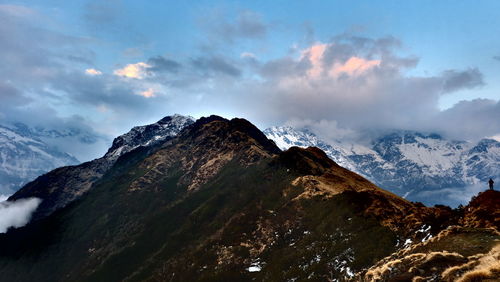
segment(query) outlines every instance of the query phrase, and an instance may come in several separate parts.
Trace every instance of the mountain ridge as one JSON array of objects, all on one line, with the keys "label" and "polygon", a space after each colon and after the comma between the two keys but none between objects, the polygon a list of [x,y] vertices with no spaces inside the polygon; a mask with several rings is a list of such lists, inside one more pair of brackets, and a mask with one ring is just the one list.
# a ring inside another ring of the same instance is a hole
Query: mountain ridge
[{"label": "mountain ridge", "polygon": [[[319,149],[294,147],[284,152],[248,121],[210,116],[187,126],[176,135],[154,146],[139,147],[121,156],[86,193],[46,217],[0,236],[0,271],[16,281],[52,281],[57,280],[80,281],[152,280],[191,281],[258,281],[309,280],[315,281],[355,279],[355,275],[414,242],[426,242],[451,225],[458,224],[462,214],[447,207],[427,207],[401,198],[376,186],[361,176],[338,165]],[[480,250],[487,250],[500,236],[478,232],[485,244]],[[480,208],[470,216],[470,222],[478,222],[478,228],[491,223],[491,219],[478,220],[482,213]]]},{"label": "mountain ridge", "polygon": [[[97,181],[118,161],[120,156],[128,153],[141,146],[152,147],[161,142],[175,135],[188,124],[194,122],[191,118],[178,115],[175,115],[165,120],[165,118],[156,123],[144,126],[139,126],[134,128],[128,132],[115,138],[112,146],[104,156],[100,158],[74,166],[61,167],[39,176],[33,181],[28,183],[9,198],[10,202],[24,198],[36,197],[43,200],[33,215],[33,220],[37,220],[44,217],[74,201],[87,192],[93,185]],[[153,140],[150,138],[141,138],[144,132],[147,132],[147,136],[162,136]],[[130,140],[131,136],[140,138]],[[124,140],[131,141],[128,143]]]}]

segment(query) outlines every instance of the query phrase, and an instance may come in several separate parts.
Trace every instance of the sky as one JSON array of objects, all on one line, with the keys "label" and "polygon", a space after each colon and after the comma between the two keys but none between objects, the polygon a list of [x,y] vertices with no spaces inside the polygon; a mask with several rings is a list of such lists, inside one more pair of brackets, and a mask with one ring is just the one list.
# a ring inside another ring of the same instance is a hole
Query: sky
[{"label": "sky", "polygon": [[439,133],[448,138],[472,141],[487,137],[500,138],[500,1],[157,1],[80,1],[47,0],[43,1],[0,1],[0,124],[23,122],[29,126],[63,130],[78,129],[84,136],[96,136],[80,144],[72,139],[70,146],[80,160],[85,161],[102,155],[113,138],[134,126],[151,123],[175,113],[199,117],[213,114],[246,118],[261,128],[285,124],[312,128],[340,138],[358,138],[364,132],[383,132],[396,129],[414,130]]}]

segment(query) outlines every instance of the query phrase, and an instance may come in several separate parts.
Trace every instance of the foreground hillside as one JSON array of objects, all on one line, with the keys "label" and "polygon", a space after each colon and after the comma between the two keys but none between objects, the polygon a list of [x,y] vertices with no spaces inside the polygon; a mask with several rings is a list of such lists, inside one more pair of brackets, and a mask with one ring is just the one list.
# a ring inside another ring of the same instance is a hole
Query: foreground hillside
[{"label": "foreground hillside", "polygon": [[369,269],[360,273],[355,280],[370,281],[426,281],[500,281],[500,227],[500,191],[485,191],[473,199],[468,206],[459,211],[460,215],[459,223],[444,230],[435,237],[425,241],[417,243],[398,251],[377,263]]},{"label": "foreground hillside", "polygon": [[[486,227],[493,228],[478,239],[482,245],[461,256],[490,252],[500,239],[494,228],[498,228],[497,215],[485,217],[482,204],[472,205],[460,211],[444,207],[429,208],[406,200],[379,188],[362,177],[338,165],[317,148],[302,149],[295,147],[283,152],[251,123],[242,119],[227,120],[216,116],[201,119],[186,127],[175,136],[156,143],[138,147],[120,155],[104,173],[81,191],[76,190],[70,195],[81,195],[26,226],[0,235],[0,274],[12,281],[280,281],[369,279],[387,276],[368,268],[382,266],[393,257],[407,256],[398,252],[413,247],[412,242],[427,242],[451,225],[461,225],[472,232],[481,232]],[[54,190],[46,189],[40,183],[25,187],[24,193],[47,198]],[[51,172],[52,182],[65,195],[65,177]],[[498,194],[492,193],[488,207],[495,211],[499,199]],[[465,245],[474,243],[473,237],[464,241]],[[441,250],[440,244],[431,250]]]}]

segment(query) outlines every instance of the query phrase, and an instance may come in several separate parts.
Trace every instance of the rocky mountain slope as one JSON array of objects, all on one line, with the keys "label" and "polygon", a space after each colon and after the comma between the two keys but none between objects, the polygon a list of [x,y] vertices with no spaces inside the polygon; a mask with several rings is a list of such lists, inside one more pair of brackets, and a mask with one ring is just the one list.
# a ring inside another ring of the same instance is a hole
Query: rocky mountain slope
[{"label": "rocky mountain slope", "polygon": [[[467,218],[467,227],[477,231],[486,226],[495,226],[496,221],[481,217],[481,207],[459,211],[444,207],[429,208],[406,200],[379,188],[364,178],[338,165],[319,149],[293,147],[283,152],[251,123],[242,119],[227,120],[216,116],[201,119],[186,127],[175,136],[152,146],[139,147],[121,155],[82,196],[48,216],[0,236],[0,273],[13,281],[301,281],[342,281],[348,279],[361,279],[362,275],[368,275],[367,269],[379,265],[377,261],[390,257],[405,248],[412,248],[412,242],[427,242],[451,225],[460,225]],[[475,253],[492,251],[500,236],[492,233],[480,238],[483,245]],[[64,183],[66,175],[51,174],[52,182]],[[473,243],[473,236],[464,239],[466,244]],[[44,188],[32,186],[32,192]],[[497,203],[499,199],[495,193],[493,203]]]},{"label": "rocky mountain slope", "polygon": [[175,135],[184,127],[194,122],[192,118],[179,115],[165,117],[156,123],[148,125],[135,127],[127,133],[115,138],[112,146],[103,157],[75,166],[71,166],[61,167],[40,176],[26,185],[8,199],[12,201],[24,198],[36,197],[42,200],[41,204],[33,215],[34,220],[40,219],[65,206],[78,198],[89,190],[95,182],[99,180],[113,165],[117,161],[119,157],[141,146],[146,147],[151,147]]},{"label": "rocky mountain slope", "polygon": [[33,180],[38,176],[55,168],[70,165],[78,164],[79,162],[75,157],[51,147],[35,136],[17,127],[6,127],[0,125],[0,194],[9,195],[15,192],[26,183]]},{"label": "rocky mountain slope", "polygon": [[[275,141],[282,150],[294,146],[306,147],[311,146],[317,146],[326,152],[328,156],[341,165],[366,177],[380,186],[408,199],[415,201],[421,201],[427,204],[445,204],[456,206],[464,202],[484,186],[490,177],[500,180],[500,142],[489,139],[484,139],[475,144],[469,142],[447,140],[436,134],[425,135],[420,133],[404,131],[396,132],[380,137],[368,145],[339,141],[325,142],[309,131],[302,131],[287,127],[272,127],[264,131],[267,137]],[[466,193],[464,197],[455,196]]]}]

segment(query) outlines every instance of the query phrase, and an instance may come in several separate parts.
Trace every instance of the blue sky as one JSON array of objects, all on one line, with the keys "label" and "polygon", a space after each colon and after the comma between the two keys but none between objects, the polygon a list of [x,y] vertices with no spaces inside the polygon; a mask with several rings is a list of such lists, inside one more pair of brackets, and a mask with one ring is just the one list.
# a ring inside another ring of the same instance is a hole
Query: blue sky
[{"label": "blue sky", "polygon": [[136,125],[155,121],[166,115],[177,113],[199,116],[210,114],[246,117],[261,127],[286,123],[313,125],[320,122],[333,125],[328,130],[335,132],[357,132],[368,129],[405,129],[437,132],[452,138],[475,139],[500,135],[500,104],[500,36],[500,1],[119,1],[0,1],[0,12],[3,17],[0,33],[3,46],[0,87],[4,106],[0,108],[0,123],[21,121],[32,125],[78,127],[109,139]]}]

